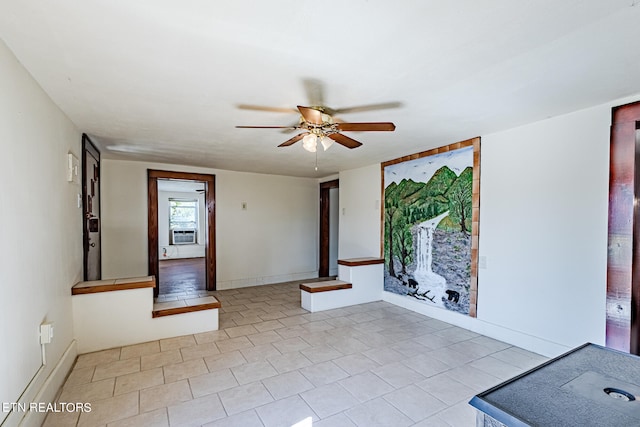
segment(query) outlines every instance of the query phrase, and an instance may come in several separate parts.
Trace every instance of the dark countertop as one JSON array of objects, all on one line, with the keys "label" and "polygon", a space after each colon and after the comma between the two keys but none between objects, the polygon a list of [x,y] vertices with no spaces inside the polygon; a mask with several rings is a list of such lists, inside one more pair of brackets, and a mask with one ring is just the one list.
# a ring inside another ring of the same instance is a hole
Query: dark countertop
[{"label": "dark countertop", "polygon": [[[574,426],[578,427],[593,426],[601,427],[612,426],[640,426],[640,362],[640,357],[605,348],[594,344],[586,344],[501,384],[475,396],[470,402],[472,406],[498,421],[510,427],[525,426]],[[625,401],[605,393],[604,388],[615,388],[623,390],[636,397],[636,401]]]}]

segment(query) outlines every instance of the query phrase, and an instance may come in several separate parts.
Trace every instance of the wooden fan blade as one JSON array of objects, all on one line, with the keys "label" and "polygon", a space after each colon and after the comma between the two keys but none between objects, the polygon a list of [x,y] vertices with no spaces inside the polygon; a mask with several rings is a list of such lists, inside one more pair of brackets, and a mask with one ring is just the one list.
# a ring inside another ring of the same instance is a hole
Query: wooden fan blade
[{"label": "wooden fan blade", "polygon": [[269,112],[290,113],[294,112],[297,113],[298,111],[292,108],[278,107],[260,106],[256,105],[242,104],[237,104],[237,108],[241,109],[250,110],[265,111]]},{"label": "wooden fan blade", "polygon": [[346,147],[351,149],[356,148],[362,145],[363,144],[351,138],[346,136],[339,133],[334,133],[327,136],[335,141],[340,144]]},{"label": "wooden fan blade", "polygon": [[245,128],[264,129],[297,129],[297,127],[293,126],[234,126],[237,128]]},{"label": "wooden fan blade", "polygon": [[293,132],[295,130],[300,128],[299,124],[300,125],[299,121],[296,121],[295,123],[288,127],[283,129],[281,132],[281,133],[285,134],[289,134]]},{"label": "wooden fan blade", "polygon": [[344,108],[340,108],[333,110],[335,114],[359,112],[386,109],[398,108],[402,106],[402,103],[398,102],[390,102],[386,103],[374,104]]},{"label": "wooden fan blade", "polygon": [[371,122],[369,123],[338,123],[338,128],[342,131],[395,131],[395,125],[390,122]]},{"label": "wooden fan blade", "polygon": [[319,125],[323,124],[322,118],[322,114],[320,111],[307,107],[301,106],[297,106],[300,113],[308,123]]},{"label": "wooden fan blade", "polygon": [[278,146],[279,147],[284,147],[289,146],[297,142],[303,138],[305,136],[309,134],[309,132],[303,132],[305,133],[301,133],[291,138]]}]

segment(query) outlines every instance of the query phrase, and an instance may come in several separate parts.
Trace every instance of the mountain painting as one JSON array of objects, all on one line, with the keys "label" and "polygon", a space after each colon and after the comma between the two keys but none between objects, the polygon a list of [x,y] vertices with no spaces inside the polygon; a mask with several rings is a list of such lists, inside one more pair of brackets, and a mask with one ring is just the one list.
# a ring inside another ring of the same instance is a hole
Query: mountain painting
[{"label": "mountain painting", "polygon": [[383,164],[384,176],[384,224],[383,247],[385,262],[384,289],[430,305],[469,315],[471,304],[475,312],[475,301],[470,301],[471,275],[472,218],[474,146],[470,145],[457,149],[408,160]]}]

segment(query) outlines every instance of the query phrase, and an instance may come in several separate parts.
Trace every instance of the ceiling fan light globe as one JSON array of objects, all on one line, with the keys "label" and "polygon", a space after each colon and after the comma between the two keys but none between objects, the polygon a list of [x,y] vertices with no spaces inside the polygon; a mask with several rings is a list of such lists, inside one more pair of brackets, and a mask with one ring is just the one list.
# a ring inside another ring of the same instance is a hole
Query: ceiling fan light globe
[{"label": "ceiling fan light globe", "polygon": [[332,146],[334,142],[333,139],[332,139],[328,137],[324,137],[322,138],[321,139],[321,143],[325,151]]},{"label": "ceiling fan light globe", "polygon": [[305,136],[302,140],[302,144],[304,149],[310,152],[316,152],[317,144],[317,136],[314,134],[310,134]]}]

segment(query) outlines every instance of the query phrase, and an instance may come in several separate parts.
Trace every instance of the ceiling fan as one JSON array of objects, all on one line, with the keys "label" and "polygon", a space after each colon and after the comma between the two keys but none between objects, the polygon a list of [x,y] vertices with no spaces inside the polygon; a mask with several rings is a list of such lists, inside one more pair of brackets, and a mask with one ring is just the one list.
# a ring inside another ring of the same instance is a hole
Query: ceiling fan
[{"label": "ceiling fan", "polygon": [[[292,130],[299,129],[304,131],[279,145],[279,147],[284,147],[292,145],[301,140],[306,151],[315,152],[317,147],[317,143],[320,142],[325,150],[331,146],[334,141],[350,149],[356,148],[362,145],[362,143],[341,133],[343,131],[391,131],[395,130],[395,125],[390,122],[381,122],[347,123],[334,121],[332,115],[341,111],[319,106],[307,107],[298,105],[297,109],[301,116],[297,125],[289,126],[236,126],[236,128],[254,128],[287,129]],[[269,107],[263,107],[269,111],[274,111]]]},{"label": "ceiling fan", "polygon": [[302,82],[310,107],[297,106],[298,109],[244,104],[236,105],[241,109],[285,113],[295,112],[300,115],[297,122],[289,126],[236,126],[240,128],[279,128],[285,133],[289,133],[297,129],[304,131],[278,146],[283,147],[289,146],[300,140],[304,141],[302,146],[309,151],[314,152],[319,141],[325,150],[335,141],[349,148],[358,148],[361,143],[340,133],[342,131],[393,131],[396,126],[392,123],[347,123],[333,116],[340,114],[361,112],[384,109],[398,108],[403,105],[399,102],[390,102],[341,108],[333,108],[326,106],[324,98],[325,89],[322,81],[314,78],[303,78]]}]

